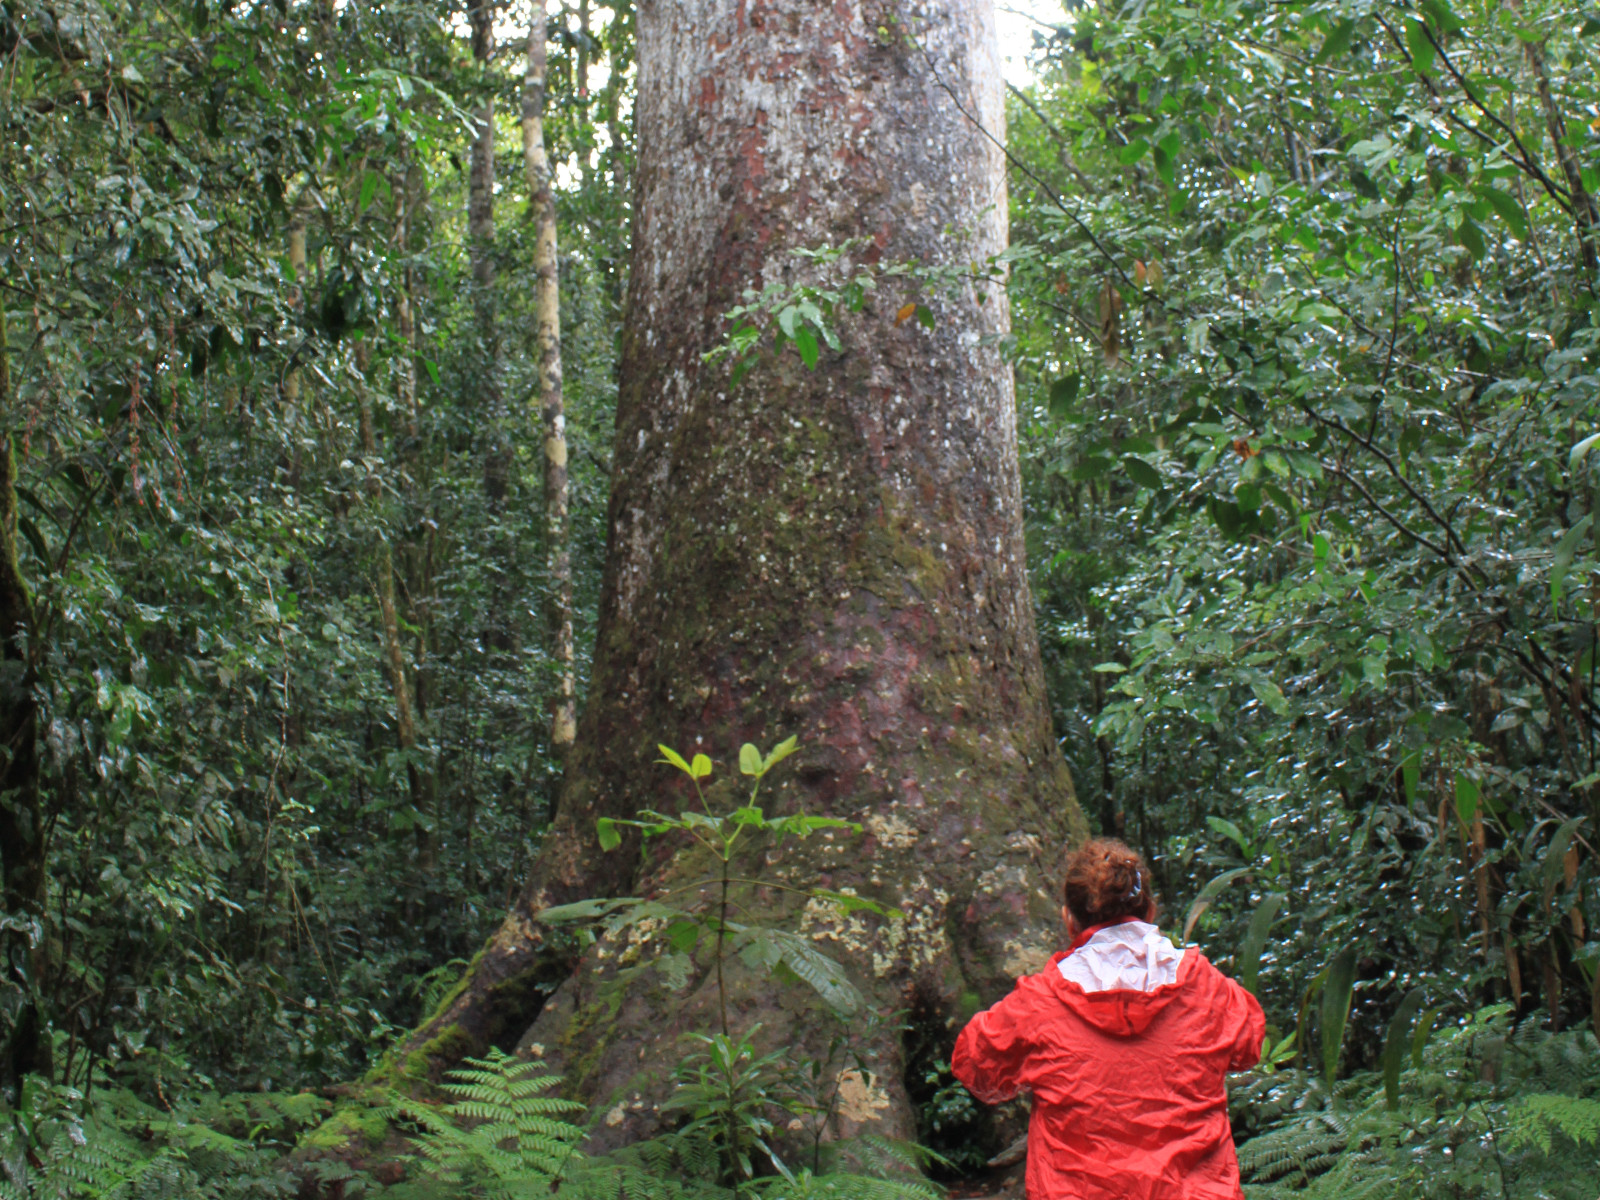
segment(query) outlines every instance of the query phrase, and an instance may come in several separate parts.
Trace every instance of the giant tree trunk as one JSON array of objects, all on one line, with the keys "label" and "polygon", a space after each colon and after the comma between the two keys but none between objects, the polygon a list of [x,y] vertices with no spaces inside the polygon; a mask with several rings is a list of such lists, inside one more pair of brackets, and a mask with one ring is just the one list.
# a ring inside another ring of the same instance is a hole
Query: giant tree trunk
[{"label": "giant tree trunk", "polygon": [[[433,1073],[466,1050],[515,1039],[553,965],[555,940],[537,918],[547,905],[589,896],[660,893],[698,877],[685,847],[598,849],[594,820],[683,802],[681,783],[657,763],[656,742],[713,755],[725,779],[741,742],[799,736],[800,752],[777,770],[768,806],[857,819],[865,833],[754,851],[739,867],[775,884],[853,889],[899,906],[904,921],[842,920],[774,888],[741,889],[738,900],[764,921],[802,930],[846,963],[875,1011],[954,1015],[965,995],[991,1001],[1054,948],[1058,854],[1084,827],[1051,728],[1025,571],[1011,373],[995,345],[1009,327],[1001,288],[963,283],[952,296],[920,296],[888,277],[860,313],[840,320],[844,348],[807,372],[792,351],[762,357],[741,383],[701,357],[725,335],[724,313],[747,287],[804,279],[807,266],[790,251],[862,238],[857,263],[965,264],[1001,251],[1007,240],[1003,157],[951,99],[1000,137],[1004,113],[991,0],[830,7],[807,1],[640,0],[635,228],[616,433],[608,547],[592,683],[556,819],[518,906],[399,1064],[409,1074]],[[650,1130],[684,1031],[715,1027],[715,976],[705,955],[682,992],[647,974],[624,988],[614,977],[620,949],[605,940],[586,950],[521,1041],[565,1073],[575,1094],[611,1108],[595,1137],[606,1145]],[[799,1046],[820,1035],[802,995],[731,962],[734,1024],[761,1022]],[[881,1132],[910,1132],[899,1044],[880,1033],[870,1046],[887,1089]],[[912,297],[935,309],[934,330],[894,318]]]}]

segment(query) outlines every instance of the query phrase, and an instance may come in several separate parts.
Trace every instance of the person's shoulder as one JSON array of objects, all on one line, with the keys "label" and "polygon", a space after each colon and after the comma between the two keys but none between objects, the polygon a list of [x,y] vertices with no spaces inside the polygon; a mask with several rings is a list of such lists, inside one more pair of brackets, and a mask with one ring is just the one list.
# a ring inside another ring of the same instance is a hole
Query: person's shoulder
[{"label": "person's shoulder", "polygon": [[1041,996],[1053,994],[1057,983],[1061,978],[1060,963],[1066,956],[1066,952],[1057,952],[1037,971],[1017,978],[1014,989],[1014,994],[1033,996]]},{"label": "person's shoulder", "polygon": [[1241,985],[1214,965],[1199,948],[1191,946],[1184,949],[1184,959],[1180,967],[1178,982],[1182,984],[1187,982],[1191,990],[1198,995],[1214,996],[1229,993]]},{"label": "person's shoulder", "polygon": [[1211,991],[1226,984],[1227,978],[1197,946],[1183,947],[1183,956],[1178,969],[1177,983],[1193,991]]}]

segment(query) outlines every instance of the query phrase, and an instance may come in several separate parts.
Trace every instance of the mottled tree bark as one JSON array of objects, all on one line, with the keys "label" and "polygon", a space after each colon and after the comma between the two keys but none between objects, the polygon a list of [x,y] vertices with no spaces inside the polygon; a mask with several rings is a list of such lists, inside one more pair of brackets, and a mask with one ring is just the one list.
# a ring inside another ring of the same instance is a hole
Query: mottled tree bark
[{"label": "mottled tree bark", "polygon": [[543,122],[546,101],[547,31],[544,4],[536,2],[529,31],[522,103],[522,130],[526,176],[536,231],[535,268],[538,281],[536,303],[540,382],[539,389],[544,451],[544,524],[549,582],[547,629],[550,652],[557,671],[557,687],[551,703],[549,743],[553,755],[564,758],[576,735],[572,569],[569,544],[568,479],[560,331],[557,217],[551,170],[544,139]]},{"label": "mottled tree bark", "polygon": [[[1004,159],[960,108],[1002,136],[1003,102],[991,0],[832,5],[803,0],[643,0],[640,4],[635,223],[600,620],[590,697],[568,765],[560,809],[520,902],[457,991],[408,1046],[407,1073],[431,1073],[464,1051],[516,1036],[510,1005],[530,994],[552,938],[537,916],[548,905],[591,895],[664,894],[704,872],[703,855],[662,843],[601,853],[594,820],[683,802],[682,781],[655,763],[657,741],[719,760],[714,802],[731,806],[737,745],[798,735],[800,752],[777,770],[768,810],[826,813],[862,822],[864,833],[753,850],[739,870],[776,886],[850,888],[900,907],[904,920],[847,919],[776,887],[740,887],[736,899],[757,920],[801,931],[846,963],[874,1010],[885,1016],[908,1005],[943,1018],[975,999],[992,1000],[1052,950],[1058,918],[1053,884],[1060,850],[1085,831],[1049,720],[1024,558],[1011,372],[995,343],[1009,330],[1004,290],[981,282],[935,297],[888,277],[862,310],[839,321],[844,347],[807,372],[792,352],[764,355],[740,384],[702,358],[725,335],[724,313],[747,287],[802,279],[808,266],[791,251],[861,239],[854,263],[969,264],[1006,246]],[[715,971],[704,952],[681,992],[650,974],[623,986],[614,971],[655,946],[601,942],[586,950],[521,1042],[565,1073],[572,1092],[610,1108],[595,1137],[610,1144],[651,1130],[685,1031],[716,1027]],[[805,993],[728,963],[734,1025],[763,1021],[793,1045],[816,1044],[819,1020]],[[911,1132],[898,1042],[882,1033],[872,1040],[883,1085],[880,1132]],[[913,297],[935,309],[935,329],[894,318]]]}]

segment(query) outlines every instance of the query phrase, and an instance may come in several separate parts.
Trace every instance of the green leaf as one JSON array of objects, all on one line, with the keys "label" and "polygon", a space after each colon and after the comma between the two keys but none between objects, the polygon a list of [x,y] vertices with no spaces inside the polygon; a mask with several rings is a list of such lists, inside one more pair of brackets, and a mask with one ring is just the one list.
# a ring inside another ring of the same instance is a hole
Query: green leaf
[{"label": "green leaf", "polygon": [[1175,134],[1170,134],[1152,147],[1152,157],[1158,175],[1165,184],[1172,185],[1174,181],[1177,150],[1181,147],[1181,139]]},{"label": "green leaf", "polygon": [[690,764],[689,773],[691,777],[697,780],[710,776],[713,768],[712,763],[708,756],[703,753],[697,753]]},{"label": "green leaf", "polygon": [[1563,822],[1551,839],[1542,867],[1544,890],[1544,904],[1549,904],[1563,875],[1563,860],[1578,828],[1586,818],[1579,816]]},{"label": "green leaf", "polygon": [[1421,757],[1419,752],[1413,752],[1402,761],[1401,770],[1402,781],[1408,805],[1415,803],[1420,780],[1421,766]]},{"label": "green leaf", "polygon": [[864,1002],[860,993],[850,981],[843,968],[834,960],[820,952],[809,938],[782,930],[764,929],[759,932],[758,938],[769,943],[775,948],[779,960],[800,979],[809,985],[826,1004],[842,1015],[851,1015],[860,1010]]},{"label": "green leaf", "polygon": [[1106,473],[1114,460],[1102,455],[1089,455],[1078,462],[1071,470],[1071,478],[1076,481],[1085,481],[1094,479]]},{"label": "green leaf", "polygon": [[663,757],[655,761],[666,763],[693,777],[693,772],[689,763],[678,753],[663,744],[658,744],[658,749]]},{"label": "green leaf", "polygon": [[666,931],[667,939],[674,949],[681,953],[691,953],[701,937],[703,926],[696,920],[682,920],[669,925]]},{"label": "green leaf", "polygon": [[602,850],[609,851],[620,845],[621,837],[612,818],[597,818],[596,824],[597,836]]},{"label": "green leaf", "polygon": [[1250,681],[1251,690],[1258,700],[1277,716],[1287,715],[1290,706],[1286,698],[1277,684],[1270,680],[1262,678],[1255,678]]},{"label": "green leaf", "polygon": [[375,171],[370,170],[364,173],[360,186],[358,201],[358,212],[365,212],[372,202],[380,186],[388,193],[388,186],[382,175]]},{"label": "green leaf", "polygon": [[1207,815],[1205,819],[1208,826],[1215,832],[1230,839],[1237,845],[1241,853],[1249,858],[1251,852],[1247,840],[1237,824],[1227,819],[1213,815]]},{"label": "green leaf", "polygon": [[52,564],[52,559],[42,534],[33,519],[20,515],[17,520],[17,526],[19,531],[41,561],[46,564]]},{"label": "green leaf", "polygon": [[1527,239],[1528,231],[1526,217],[1520,204],[1513,195],[1490,184],[1482,184],[1477,187],[1476,191],[1519,238]]},{"label": "green leaf", "polygon": [[1136,484],[1152,490],[1159,490],[1162,485],[1162,478],[1158,470],[1150,464],[1135,456],[1129,455],[1121,460],[1123,469]]},{"label": "green leaf", "polygon": [[1411,1056],[1414,1069],[1421,1070],[1423,1063],[1423,1053],[1432,1032],[1435,1020],[1441,1010],[1437,1008],[1429,1008],[1419,1019],[1411,1038]]},{"label": "green leaf", "polygon": [[809,327],[800,326],[793,336],[794,343],[803,363],[807,369],[814,369],[819,361],[819,345],[816,337]]},{"label": "green leaf", "polygon": [[1569,455],[1569,471],[1576,471],[1580,463],[1584,462],[1596,445],[1600,443],[1600,431],[1586,437],[1575,445]]},{"label": "green leaf", "polygon": [[1220,893],[1232,882],[1250,871],[1250,867],[1241,867],[1224,872],[1212,879],[1205,887],[1190,906],[1182,931],[1181,941],[1187,945],[1194,926]]},{"label": "green leaf", "polygon": [[792,735],[778,744],[765,758],[762,768],[763,774],[770,771],[773,766],[787,758],[796,751],[798,744],[796,736]]},{"label": "green leaf", "polygon": [[899,919],[904,914],[899,910],[861,896],[818,888],[811,891],[812,896],[833,902],[840,910],[842,915],[849,915],[854,912],[863,911],[890,918]]},{"label": "green leaf", "polygon": [[1593,526],[1593,514],[1586,514],[1566,532],[1554,551],[1550,576],[1550,585],[1552,605],[1557,605],[1563,593],[1563,585],[1576,556],[1578,546]]},{"label": "green leaf", "polygon": [[1322,990],[1320,1027],[1325,1081],[1331,1086],[1335,1078],[1344,1033],[1352,1001],[1356,961],[1356,948],[1352,945],[1343,950],[1331,963],[1327,980]]},{"label": "green leaf", "polygon": [[538,912],[538,920],[547,923],[559,923],[582,920],[593,920],[610,914],[628,906],[631,901],[602,900],[593,899],[561,905],[548,907]]},{"label": "green leaf", "polygon": [[1454,12],[1445,0],[1420,0],[1420,6],[1427,15],[1433,26],[1441,32],[1447,34],[1457,32],[1464,28],[1464,23]]},{"label": "green leaf", "polygon": [[1078,396],[1081,385],[1081,374],[1074,373],[1051,382],[1049,393],[1049,411],[1053,416],[1062,417],[1070,415],[1074,403]]},{"label": "green leaf", "polygon": [[762,772],[762,757],[758,749],[752,744],[746,743],[741,746],[739,754],[739,764],[741,773],[747,776],[760,776]]},{"label": "green leaf", "polygon": [[935,319],[933,311],[927,305],[918,305],[916,312],[916,318],[919,324],[923,327],[930,330],[934,328],[935,324]]},{"label": "green leaf", "polygon": [[1480,259],[1486,251],[1486,245],[1481,228],[1469,215],[1463,214],[1462,219],[1455,232],[1457,240],[1468,252],[1472,260]]},{"label": "green leaf", "polygon": [[1210,515],[1220,531],[1228,537],[1236,537],[1243,531],[1245,520],[1238,504],[1215,497],[1211,497],[1208,504]]},{"label": "green leaf", "polygon": [[1126,166],[1134,165],[1143,158],[1150,148],[1149,143],[1143,138],[1136,138],[1120,149],[1118,158],[1121,165]]},{"label": "green leaf", "polygon": [[1424,21],[1416,17],[1409,16],[1404,19],[1404,40],[1412,58],[1414,68],[1420,73],[1426,74],[1433,68],[1435,57],[1435,50]]},{"label": "green leaf", "polygon": [[1456,810],[1463,824],[1470,827],[1477,812],[1481,793],[1478,783],[1469,776],[1459,771],[1455,773],[1454,788]]},{"label": "green leaf", "polygon": [[1389,1024],[1383,1057],[1383,1072],[1387,1106],[1391,1112],[1398,1108],[1399,1096],[1399,1080],[1410,1039],[1411,1025],[1424,1001],[1424,994],[1421,988],[1413,988],[1405,996]]},{"label": "green leaf", "polygon": [[1273,893],[1264,897],[1254,911],[1243,943],[1239,952],[1238,969],[1241,986],[1254,995],[1258,995],[1258,984],[1262,957],[1271,928],[1287,900],[1286,893]]},{"label": "green leaf", "polygon": [[1351,47],[1357,23],[1352,19],[1345,19],[1336,23],[1325,39],[1322,47],[1315,59],[1316,63],[1323,64],[1347,53]]}]

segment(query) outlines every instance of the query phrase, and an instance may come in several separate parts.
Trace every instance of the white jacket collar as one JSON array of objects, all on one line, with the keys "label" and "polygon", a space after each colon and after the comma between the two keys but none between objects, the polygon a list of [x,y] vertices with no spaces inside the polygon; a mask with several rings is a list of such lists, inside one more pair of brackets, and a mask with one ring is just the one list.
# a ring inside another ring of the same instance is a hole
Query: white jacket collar
[{"label": "white jacket collar", "polygon": [[1178,948],[1152,924],[1133,920],[1097,931],[1082,947],[1060,961],[1059,970],[1064,978],[1079,985],[1086,993],[1118,989],[1146,992],[1175,982],[1185,950]]}]

